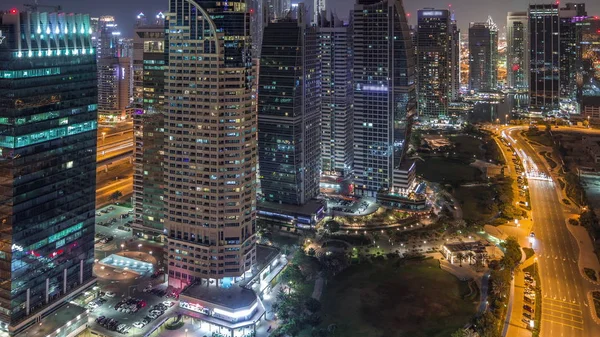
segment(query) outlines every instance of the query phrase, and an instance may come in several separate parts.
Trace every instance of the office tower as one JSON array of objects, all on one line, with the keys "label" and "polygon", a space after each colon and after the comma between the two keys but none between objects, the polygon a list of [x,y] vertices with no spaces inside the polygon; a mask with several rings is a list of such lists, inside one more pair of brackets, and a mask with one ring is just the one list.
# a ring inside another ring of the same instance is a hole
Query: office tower
[{"label": "office tower", "polygon": [[580,91],[578,93],[577,78],[582,76],[583,69],[582,64],[581,44],[582,36],[582,27],[579,23],[585,20],[587,15],[585,8],[585,4],[567,3],[565,6],[559,9],[559,38],[560,86],[561,109],[570,113],[580,113]]},{"label": "office tower", "polygon": [[461,41],[460,36],[460,31],[458,28],[454,12],[451,13],[450,30],[450,89],[449,93],[450,101],[455,101],[459,99],[460,95],[461,78],[460,67],[461,58],[460,51],[460,45]]},{"label": "office tower", "polygon": [[321,59],[322,90],[321,95],[322,141],[322,173],[346,178],[350,177],[354,164],[353,145],[354,141],[353,128],[353,90],[352,81],[353,55],[351,26],[333,16],[328,20],[321,20],[318,30]]},{"label": "office tower", "polygon": [[[0,123],[2,131],[0,138],[0,173],[2,189],[0,206],[0,289],[0,330],[8,330],[12,336],[39,322],[40,318],[95,282],[93,275],[96,171],[97,113],[96,59],[91,37],[89,16],[84,14],[30,11],[24,12],[14,9],[0,13],[0,84]],[[83,319],[72,317],[71,328],[86,327],[87,315]],[[24,336],[36,335],[25,331]]]},{"label": "office tower", "polygon": [[134,222],[132,226],[134,235],[158,240],[162,239],[164,227],[164,198],[163,194],[164,186],[163,166],[164,156],[164,104],[165,100],[164,89],[166,56],[165,51],[165,32],[164,15],[160,12],[153,19],[146,18],[141,12],[137,19],[134,34],[133,66],[134,78],[134,112],[133,116],[135,144],[134,153],[133,205],[135,212]]},{"label": "office tower", "polygon": [[417,32],[417,92],[419,117],[424,120],[432,120],[445,119],[447,115],[450,92],[452,87],[452,70],[451,66],[452,56],[452,45],[453,37],[450,10],[436,10],[432,8],[426,8],[418,11]]},{"label": "office tower", "polygon": [[165,116],[164,133],[165,228],[168,236],[169,284],[179,288],[194,281],[209,280],[219,286],[227,285],[243,276],[256,261],[255,244],[256,183],[257,149],[256,137],[257,125],[256,107],[252,94],[256,71],[252,64],[250,33],[250,14],[245,6],[231,6],[226,2],[201,1],[199,6],[192,0],[171,0],[167,17],[166,49],[168,60],[165,82]]},{"label": "office tower", "polygon": [[406,184],[394,173],[402,167],[402,159],[406,149],[405,140],[409,139],[412,119],[416,111],[414,51],[404,9],[401,0],[358,0],[351,13],[353,25],[354,67],[353,73],[354,99],[354,131],[355,145],[354,150],[355,176],[354,185],[356,194],[374,196],[383,188],[387,189]]},{"label": "office tower", "polygon": [[117,29],[117,25],[112,16],[103,16],[99,18],[96,45],[97,49],[98,87],[98,113],[102,115],[102,119],[117,120],[125,118],[127,114],[126,109],[131,105],[132,86],[131,73],[132,69],[131,58],[120,55],[123,50],[119,43],[120,33]]},{"label": "office tower", "polygon": [[321,71],[316,27],[311,26],[302,2],[297,9],[297,19],[288,18],[265,24],[261,55],[258,100],[258,128],[260,177],[261,189],[266,201],[297,205],[302,205],[318,195],[321,163],[321,129],[320,125],[321,111]]},{"label": "office tower", "polygon": [[529,88],[530,102],[530,108],[534,110],[545,112],[558,110],[560,94],[559,90],[560,76],[559,39],[559,11],[558,4],[533,4],[529,6],[529,20],[530,76],[530,84]]},{"label": "office tower", "polygon": [[264,10],[267,14],[267,18],[263,19],[270,21],[277,20],[285,18],[292,8],[292,0],[267,0],[263,1],[265,8]]},{"label": "office tower", "polygon": [[518,90],[522,90],[528,88],[529,84],[529,56],[528,44],[529,40],[528,29],[528,19],[527,12],[508,12],[507,19],[507,48],[506,52],[507,56],[507,81],[508,87]]},{"label": "office tower", "polygon": [[469,27],[469,86],[470,90],[479,91],[488,91],[497,89],[497,74],[498,52],[498,30],[490,16],[486,22],[472,22]]},{"label": "office tower", "polygon": [[326,0],[314,0],[314,8],[313,6],[314,13],[313,22],[317,23],[318,22],[320,17],[326,15],[326,8],[327,10]]},{"label": "office tower", "polygon": [[582,61],[582,74],[580,78],[577,78],[578,89],[581,93],[581,111],[584,118],[591,118],[597,122],[600,118],[600,19],[597,17],[590,17],[578,23],[581,27],[582,35],[581,45]]}]

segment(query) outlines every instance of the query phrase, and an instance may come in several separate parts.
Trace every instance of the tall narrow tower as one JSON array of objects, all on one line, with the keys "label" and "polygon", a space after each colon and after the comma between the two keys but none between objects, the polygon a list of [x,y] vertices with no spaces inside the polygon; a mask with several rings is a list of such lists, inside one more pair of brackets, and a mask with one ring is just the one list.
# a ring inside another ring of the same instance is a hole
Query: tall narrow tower
[{"label": "tall narrow tower", "polygon": [[166,44],[168,60],[165,84],[165,188],[165,227],[168,237],[169,283],[178,288],[195,281],[209,281],[220,286],[236,282],[250,269],[256,260],[255,237],[257,142],[257,115],[253,95],[255,75],[251,51],[250,14],[243,0],[232,6],[227,2],[180,0],[171,0],[167,20]]},{"label": "tall narrow tower", "polygon": [[400,167],[406,148],[405,140],[409,139],[412,120],[416,112],[414,51],[404,8],[400,0],[358,0],[351,14],[353,22],[354,70],[353,75],[354,86],[355,190],[357,194],[374,196],[382,189],[391,189],[397,182],[404,183],[400,176],[393,173]]}]

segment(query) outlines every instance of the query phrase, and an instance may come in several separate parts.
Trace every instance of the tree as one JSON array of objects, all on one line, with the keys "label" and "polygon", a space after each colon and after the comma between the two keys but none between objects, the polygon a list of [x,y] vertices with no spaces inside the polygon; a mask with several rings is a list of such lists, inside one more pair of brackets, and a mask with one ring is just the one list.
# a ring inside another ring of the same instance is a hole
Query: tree
[{"label": "tree", "polygon": [[497,278],[492,280],[492,292],[496,297],[500,297],[506,293],[508,287],[505,281],[501,279]]},{"label": "tree", "polygon": [[110,199],[116,202],[118,200],[123,196],[121,191],[118,190],[116,191],[115,192],[111,194]]},{"label": "tree", "polygon": [[307,255],[311,257],[314,257],[316,254],[316,252],[314,248],[312,247],[308,249]]},{"label": "tree", "polygon": [[280,276],[281,282],[285,284],[289,284],[291,283],[292,285],[296,284],[296,285],[304,281],[304,277],[298,265],[294,264],[290,264],[283,270]]},{"label": "tree", "polygon": [[462,252],[458,252],[460,253],[457,253],[456,257],[459,261],[460,266],[462,266],[462,263],[465,257],[463,253]]},{"label": "tree", "polygon": [[472,264],[472,259],[475,255],[476,254],[471,251],[468,251],[466,254],[466,256],[468,259],[469,264]]},{"label": "tree", "polygon": [[311,297],[310,297],[304,303],[307,310],[313,313],[314,313],[320,310],[321,306],[321,304],[318,300]]},{"label": "tree", "polygon": [[340,230],[340,223],[334,220],[329,220],[325,225],[326,229],[331,233],[334,233]]}]

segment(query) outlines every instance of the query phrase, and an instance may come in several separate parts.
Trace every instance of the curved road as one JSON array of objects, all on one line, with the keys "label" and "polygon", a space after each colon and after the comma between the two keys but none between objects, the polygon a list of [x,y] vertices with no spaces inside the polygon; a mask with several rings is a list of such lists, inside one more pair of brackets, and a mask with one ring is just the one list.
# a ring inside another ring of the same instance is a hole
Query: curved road
[{"label": "curved road", "polygon": [[[579,271],[577,262],[579,254],[577,244],[566,227],[565,216],[561,202],[560,188],[551,181],[529,179],[529,183],[532,211],[532,215],[536,237],[533,247],[537,252],[542,291],[542,316],[541,337],[577,337],[600,336],[600,326],[593,321],[587,301],[587,292],[592,289],[592,284],[583,278]],[[507,130],[517,142],[513,147],[524,150],[526,155],[534,161],[540,172],[551,176],[546,164],[532,147],[520,134],[521,128],[512,128]]]}]

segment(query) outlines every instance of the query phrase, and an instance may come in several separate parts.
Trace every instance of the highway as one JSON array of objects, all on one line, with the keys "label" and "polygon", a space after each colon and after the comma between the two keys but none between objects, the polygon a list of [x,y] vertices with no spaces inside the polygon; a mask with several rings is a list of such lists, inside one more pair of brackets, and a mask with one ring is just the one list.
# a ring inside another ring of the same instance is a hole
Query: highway
[{"label": "highway", "polygon": [[113,128],[99,128],[98,133],[97,162],[98,164],[96,181],[97,185],[96,196],[96,205],[98,209],[111,202],[110,196],[116,191],[120,191],[124,197],[130,196],[133,191],[133,167],[131,158],[133,154],[134,141],[133,138],[133,132],[131,123],[122,123]]},{"label": "highway", "polygon": [[[555,337],[559,336],[570,337],[600,336],[600,327],[593,321],[587,302],[587,292],[592,289],[591,284],[583,278],[579,271],[577,260],[579,255],[577,244],[566,227],[565,216],[561,202],[562,198],[560,188],[553,180],[529,179],[533,224],[533,230],[536,236],[533,247],[537,253],[542,292],[542,306],[541,337]],[[520,135],[522,128],[507,128],[508,133],[514,138],[513,147],[532,160],[539,173],[552,177],[552,174],[546,164],[531,145]]]}]

